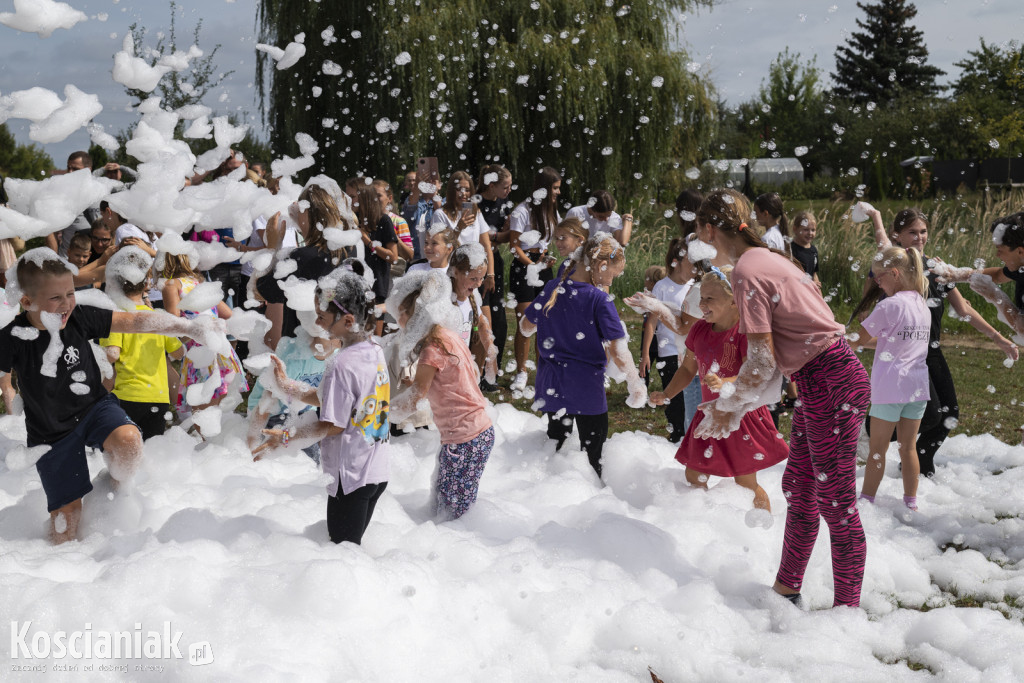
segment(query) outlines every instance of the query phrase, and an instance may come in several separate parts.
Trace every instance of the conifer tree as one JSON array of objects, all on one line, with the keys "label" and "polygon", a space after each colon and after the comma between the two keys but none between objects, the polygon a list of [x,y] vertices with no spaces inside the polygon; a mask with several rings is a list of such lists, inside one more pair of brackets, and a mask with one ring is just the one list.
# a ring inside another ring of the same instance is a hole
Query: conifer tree
[{"label": "conifer tree", "polygon": [[835,95],[858,102],[874,102],[880,105],[886,104],[908,95],[935,96],[943,89],[936,84],[936,78],[946,72],[927,63],[928,52],[923,40],[923,34],[910,22],[918,14],[915,5],[905,0],[881,0],[871,4],[856,3],[866,14],[866,21],[858,19],[856,23],[863,31],[851,33],[846,44],[838,47],[836,53],[836,70],[832,75],[836,84]]},{"label": "conifer tree", "polygon": [[708,0],[661,0],[625,5],[607,0],[497,0],[485,4],[445,0],[331,0],[259,0],[257,17],[261,42],[284,47],[301,33],[307,52],[296,65],[279,72],[261,51],[257,74],[274,148],[280,153],[294,154],[296,133],[309,133],[322,144],[318,158],[324,171],[338,178],[363,173],[395,178],[419,156],[438,156],[443,175],[458,168],[473,171],[495,157],[511,169],[518,183],[528,185],[536,169],[545,164],[561,169],[571,185],[564,190],[569,197],[623,180],[644,182],[668,158],[696,161],[714,122],[714,102],[705,83],[687,67],[686,55],[670,48],[674,14]]}]

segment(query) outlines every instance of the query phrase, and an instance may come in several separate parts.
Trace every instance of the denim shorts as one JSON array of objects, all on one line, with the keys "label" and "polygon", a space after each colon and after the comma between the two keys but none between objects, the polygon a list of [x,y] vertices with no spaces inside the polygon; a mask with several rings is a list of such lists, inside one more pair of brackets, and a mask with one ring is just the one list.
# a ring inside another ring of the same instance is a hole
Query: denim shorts
[{"label": "denim shorts", "polygon": [[924,415],[927,403],[925,400],[902,403],[891,403],[877,404],[873,403],[870,408],[869,415],[888,422],[896,423],[902,418],[917,420],[921,419]]},{"label": "denim shorts", "polygon": [[71,433],[51,445],[50,449],[35,463],[47,498],[48,511],[52,512],[81,498],[93,489],[87,463],[85,447],[100,448],[114,430],[126,424],[136,426],[121,407],[115,394],[107,394],[88,410]]}]

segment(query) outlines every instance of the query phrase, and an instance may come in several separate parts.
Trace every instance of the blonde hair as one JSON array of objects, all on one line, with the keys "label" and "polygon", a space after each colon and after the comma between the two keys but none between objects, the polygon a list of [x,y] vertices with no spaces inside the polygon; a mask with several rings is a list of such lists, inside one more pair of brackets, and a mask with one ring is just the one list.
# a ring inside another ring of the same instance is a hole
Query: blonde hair
[{"label": "blonde hair", "polygon": [[567,217],[557,224],[556,230],[561,229],[567,231],[573,236],[580,240],[581,244],[589,238],[589,230],[585,227],[580,219],[573,217]]},{"label": "blonde hair", "polygon": [[733,289],[731,283],[731,278],[733,270],[733,266],[727,265],[721,267],[713,266],[711,271],[704,274],[700,280],[701,286],[713,284],[719,286],[731,297],[733,296]]},{"label": "blonde hair", "polygon": [[798,230],[805,225],[809,224],[804,221],[808,221],[817,225],[818,222],[812,210],[803,210],[795,213],[792,223],[794,230]]},{"label": "blonde hair", "polygon": [[649,280],[652,281],[657,282],[665,278],[667,274],[664,266],[652,265],[645,270],[644,277],[645,281]]},{"label": "blonde hair", "polygon": [[906,289],[914,290],[923,296],[927,295],[928,283],[921,254],[915,248],[906,248],[895,246],[891,246],[879,252],[875,259],[876,265],[886,269],[895,268],[900,274],[901,281],[907,285]]},{"label": "blonde hair", "polygon": [[625,248],[610,235],[605,233],[589,239],[581,249],[582,254],[579,259],[571,258],[567,261],[559,281],[553,289],[550,297],[542,309],[547,314],[556,302],[563,284],[574,271],[580,263],[593,272],[593,269],[598,262],[606,261],[612,264],[625,263]]},{"label": "blonde hair", "polygon": [[204,281],[202,274],[193,266],[191,258],[188,254],[182,254],[164,253],[162,277],[168,280],[177,279],[184,277],[190,277],[200,282]]}]

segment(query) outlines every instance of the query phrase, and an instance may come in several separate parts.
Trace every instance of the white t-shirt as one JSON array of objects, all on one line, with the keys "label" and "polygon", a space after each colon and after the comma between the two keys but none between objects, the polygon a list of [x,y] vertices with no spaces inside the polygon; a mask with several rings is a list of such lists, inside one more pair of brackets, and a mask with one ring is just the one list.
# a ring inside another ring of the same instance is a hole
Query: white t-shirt
[{"label": "white t-shirt", "polygon": [[[267,246],[264,238],[267,221],[263,216],[259,216],[252,223],[252,232],[250,236],[246,241],[246,245],[252,247],[263,248]],[[281,248],[294,248],[298,246],[298,234],[296,228],[286,221],[285,225],[286,229],[282,241]],[[251,260],[242,264],[241,274],[246,277],[251,277],[254,271],[254,267]]]},{"label": "white t-shirt", "polygon": [[[652,289],[652,295],[659,300],[666,303],[673,311],[683,311],[686,296],[692,285],[692,280],[679,285],[667,277],[658,281]],[[656,328],[658,357],[670,357],[680,355],[675,343],[676,333],[659,321]]]},{"label": "white t-shirt", "polygon": [[[460,335],[464,342],[469,346],[472,332],[472,320],[473,308],[468,297],[462,301],[455,300],[454,303],[459,308],[463,321],[460,330]],[[476,303],[477,311],[482,311],[482,299],[478,290],[474,289],[472,295]]]},{"label": "white t-shirt", "polygon": [[767,246],[781,251],[785,251],[785,241],[783,236],[777,225],[768,229],[762,238],[762,240]]},{"label": "white t-shirt", "polygon": [[[517,206],[513,211],[510,218],[510,231],[522,234],[535,230],[541,235],[538,241],[531,243],[520,241],[520,248],[526,251],[533,249],[538,249],[542,250],[546,249],[549,241],[542,226],[536,227],[532,226],[531,205],[531,201],[524,201]],[[561,216],[556,212],[555,220],[556,224],[561,221]],[[553,233],[554,225],[551,231]]]},{"label": "white t-shirt", "polygon": [[[480,235],[486,233],[490,230],[483,217],[483,213],[477,210],[475,222],[460,233],[459,240],[460,245],[468,244],[480,241]],[[447,229],[455,229],[461,215],[461,209],[454,221],[450,219],[446,212],[442,209],[434,210],[431,226],[432,230],[438,226],[442,226]]]},{"label": "white t-shirt", "polygon": [[428,262],[424,261],[424,262],[417,263],[410,265],[406,270],[406,274],[419,271],[432,271],[430,270],[446,271],[448,267],[434,267]]},{"label": "white t-shirt", "polygon": [[571,208],[566,214],[567,218],[578,218],[588,230],[591,239],[601,233],[613,234],[622,229],[622,221],[621,217],[618,213],[613,211],[607,220],[599,220],[591,214],[586,205]]}]

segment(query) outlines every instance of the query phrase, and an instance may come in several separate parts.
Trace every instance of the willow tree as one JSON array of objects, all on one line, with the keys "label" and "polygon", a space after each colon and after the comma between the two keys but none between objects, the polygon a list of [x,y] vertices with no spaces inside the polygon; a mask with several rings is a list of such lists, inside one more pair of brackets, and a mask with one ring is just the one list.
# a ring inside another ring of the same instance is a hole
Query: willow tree
[{"label": "willow tree", "polygon": [[293,153],[295,133],[306,132],[322,143],[319,159],[325,171],[336,176],[363,173],[393,177],[411,166],[417,156],[439,156],[442,173],[459,168],[472,170],[492,159],[501,160],[524,185],[540,165],[554,165],[580,193],[588,188],[626,186],[646,181],[666,159],[695,162],[714,122],[714,104],[706,84],[689,68],[686,54],[673,48],[678,42],[676,13],[711,0],[650,0],[629,6],[605,0],[501,0],[490,2],[438,0],[331,0],[259,0],[257,18],[262,42],[284,47],[301,33],[307,52],[297,65],[281,71],[261,52],[256,64],[264,112],[277,153]]}]

